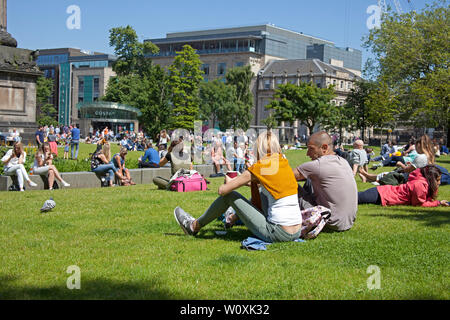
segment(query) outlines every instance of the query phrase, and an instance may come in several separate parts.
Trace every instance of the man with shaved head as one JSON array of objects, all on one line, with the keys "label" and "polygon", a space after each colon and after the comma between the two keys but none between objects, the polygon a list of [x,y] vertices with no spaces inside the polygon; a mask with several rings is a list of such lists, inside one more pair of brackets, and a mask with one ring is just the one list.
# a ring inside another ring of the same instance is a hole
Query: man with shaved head
[{"label": "man with shaved head", "polygon": [[331,216],[327,223],[326,228],[330,230],[343,231],[350,229],[353,225],[356,218],[357,206],[357,186],[351,169],[346,159],[340,157],[334,153],[332,139],[324,130],[313,134],[310,138],[307,144],[308,149],[306,154],[313,160],[305,163],[292,170],[298,182],[306,180],[305,186],[299,188],[299,200],[301,209],[303,209],[317,205],[321,205],[331,210]]}]

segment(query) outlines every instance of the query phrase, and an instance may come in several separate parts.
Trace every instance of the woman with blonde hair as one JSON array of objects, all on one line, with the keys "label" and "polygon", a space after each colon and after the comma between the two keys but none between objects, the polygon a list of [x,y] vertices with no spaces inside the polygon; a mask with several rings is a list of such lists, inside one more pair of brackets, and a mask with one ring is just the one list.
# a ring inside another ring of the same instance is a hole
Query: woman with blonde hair
[{"label": "woman with blonde hair", "polygon": [[34,174],[39,175],[45,175],[48,177],[49,189],[52,191],[55,178],[61,182],[64,187],[70,187],[70,184],[63,180],[59,172],[56,167],[52,164],[53,156],[51,152],[49,142],[44,142],[40,147],[38,151],[35,155],[35,159],[33,169]]},{"label": "woman with blonde hair", "polygon": [[[239,176],[232,179],[226,176],[224,184],[220,186],[218,192],[220,196],[213,202],[203,215],[195,219],[178,206],[174,211],[175,219],[185,233],[189,235],[196,235],[200,229],[221,215],[231,206],[236,212],[235,219],[239,218],[255,236],[266,242],[275,242],[292,241],[299,238],[301,233],[302,217],[299,206],[297,191],[298,185],[293,172],[286,158],[281,153],[281,149],[277,137],[270,132],[265,131],[256,139],[256,163],[251,166]],[[251,185],[252,197],[251,202],[234,190],[244,185]],[[260,186],[261,192],[267,199],[267,210],[263,210],[258,185]]]},{"label": "woman with blonde hair", "polygon": [[32,182],[28,175],[24,166],[24,164],[26,161],[26,153],[24,150],[23,144],[20,142],[15,142],[12,149],[8,150],[8,152],[3,156],[1,160],[4,166],[4,175],[9,176],[16,175],[19,185],[20,191],[24,191],[23,187],[24,183],[25,179],[30,187],[36,187],[37,185],[36,183]]},{"label": "woman with blonde hair", "polygon": [[97,149],[92,156],[91,161],[91,171],[99,175],[107,175],[107,179],[109,186],[113,187],[114,177],[115,174],[123,183],[125,179],[121,173],[117,169],[111,161],[110,144],[104,140],[104,144],[97,144]]}]

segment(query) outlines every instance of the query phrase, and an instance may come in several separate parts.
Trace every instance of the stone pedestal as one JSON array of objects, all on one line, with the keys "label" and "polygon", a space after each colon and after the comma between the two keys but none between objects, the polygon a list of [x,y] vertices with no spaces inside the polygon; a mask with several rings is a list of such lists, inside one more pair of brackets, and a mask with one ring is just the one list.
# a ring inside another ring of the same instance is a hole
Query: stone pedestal
[{"label": "stone pedestal", "polygon": [[16,128],[20,133],[22,140],[25,144],[34,143],[34,134],[37,128],[36,121],[36,79],[43,74],[36,65],[35,61],[35,51],[0,45],[0,132],[6,134]]}]

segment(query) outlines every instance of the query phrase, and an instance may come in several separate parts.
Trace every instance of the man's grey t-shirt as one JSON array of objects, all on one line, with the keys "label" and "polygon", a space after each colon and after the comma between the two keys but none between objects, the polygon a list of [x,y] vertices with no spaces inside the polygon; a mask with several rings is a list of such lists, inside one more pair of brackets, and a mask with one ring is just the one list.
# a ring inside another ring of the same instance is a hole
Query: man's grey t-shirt
[{"label": "man's grey t-shirt", "polygon": [[327,226],[331,229],[341,231],[347,230],[351,228],[356,218],[357,206],[357,186],[351,169],[347,161],[343,158],[336,155],[327,155],[303,164],[297,167],[297,170],[306,178],[310,179],[313,187],[314,196],[317,204],[331,209],[331,216]]}]

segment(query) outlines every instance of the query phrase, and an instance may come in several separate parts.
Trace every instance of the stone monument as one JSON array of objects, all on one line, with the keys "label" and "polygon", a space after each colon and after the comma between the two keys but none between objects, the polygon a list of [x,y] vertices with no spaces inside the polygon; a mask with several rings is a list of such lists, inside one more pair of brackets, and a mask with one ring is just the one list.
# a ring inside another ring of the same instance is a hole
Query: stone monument
[{"label": "stone monument", "polygon": [[37,56],[36,52],[31,50],[17,48],[17,41],[7,31],[7,0],[0,0],[0,132],[5,135],[12,131],[15,127],[20,132],[23,142],[26,143],[30,142],[34,143],[34,134],[37,128],[36,121],[36,84],[37,78],[43,74],[37,66],[35,61]]}]

